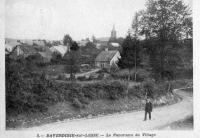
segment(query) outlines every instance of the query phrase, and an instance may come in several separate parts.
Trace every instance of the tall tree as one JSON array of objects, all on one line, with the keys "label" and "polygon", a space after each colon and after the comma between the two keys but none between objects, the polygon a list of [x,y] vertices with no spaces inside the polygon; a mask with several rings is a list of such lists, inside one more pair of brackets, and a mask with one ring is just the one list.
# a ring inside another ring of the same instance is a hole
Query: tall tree
[{"label": "tall tree", "polygon": [[139,29],[138,31],[139,27],[139,16],[138,12],[136,12],[133,20],[132,25],[133,34],[135,38],[139,38],[138,37]]},{"label": "tall tree", "polygon": [[72,37],[71,39],[70,35],[66,34],[63,39],[63,44],[66,46],[70,46],[70,48],[73,42]]},{"label": "tall tree", "polygon": [[[136,11],[132,24],[132,26],[133,36],[135,40],[136,42],[138,38],[138,36],[139,30],[138,32],[139,24],[139,15]],[[134,56],[135,68],[135,82],[137,79],[137,55],[139,55],[139,51],[137,51],[137,47],[139,46],[135,45],[134,48],[134,54],[135,58]]]},{"label": "tall tree", "polygon": [[158,64],[159,66],[158,73],[160,74],[160,78],[163,79],[166,65],[172,58],[168,58],[173,55],[174,55],[172,51],[174,50],[171,50],[177,47],[178,41],[189,36],[190,34],[192,37],[192,31],[191,18],[190,16],[191,12],[188,6],[187,6],[180,0],[150,0],[146,3],[147,9],[144,11],[142,11],[140,23],[141,31],[140,33],[145,35],[147,39],[150,39],[155,38],[153,39],[157,41],[157,46],[152,49],[156,50],[159,56],[159,60]]},{"label": "tall tree", "polygon": [[138,53],[136,56],[135,52],[136,54],[135,50],[137,50],[139,54],[139,51],[139,46],[138,48],[139,42],[137,39],[131,37],[130,32],[123,42],[122,45],[121,60],[120,58],[118,64],[120,68],[125,69],[123,68],[128,68],[129,72],[128,81],[130,80],[130,71],[137,65],[139,65],[141,60],[140,59],[140,58]]},{"label": "tall tree", "polygon": [[78,44],[74,41],[73,41],[70,47],[70,52],[65,54],[64,59],[67,63],[66,67],[65,68],[66,72],[69,73],[70,73],[70,79],[73,81],[75,77],[75,72],[76,74],[79,70],[79,67],[78,62],[79,56],[77,55],[79,55],[78,51],[79,53],[79,48]]}]

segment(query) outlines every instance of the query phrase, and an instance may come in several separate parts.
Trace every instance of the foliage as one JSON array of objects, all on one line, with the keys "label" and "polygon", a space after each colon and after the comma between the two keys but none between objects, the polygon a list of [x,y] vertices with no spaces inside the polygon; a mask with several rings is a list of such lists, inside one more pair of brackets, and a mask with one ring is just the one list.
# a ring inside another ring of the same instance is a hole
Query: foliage
[{"label": "foliage", "polygon": [[143,81],[141,84],[137,85],[134,86],[129,89],[128,94],[130,95],[137,96],[135,97],[142,99],[140,98],[144,99],[148,97],[154,99],[158,99],[164,95],[165,95],[172,92],[170,88],[169,90],[169,83],[171,88],[174,88],[174,84],[170,82],[167,81],[165,82],[156,83],[155,81],[151,79],[146,79],[148,80]]},{"label": "foliage", "polygon": [[[136,63],[138,66],[140,62],[140,58],[138,52],[139,54],[139,46],[138,48],[139,41],[135,39],[131,39],[133,38],[129,35],[131,34],[129,34],[124,41],[122,45],[122,53],[119,55],[121,55],[121,59],[119,59],[119,63],[118,64],[120,68],[130,68],[130,69],[134,67],[135,65],[135,55],[136,57]],[[135,53],[135,52],[137,52],[136,56]]]},{"label": "foliage", "polygon": [[133,22],[132,23],[132,29],[134,37],[134,38],[138,38],[139,29],[138,31],[139,27],[139,13],[136,12],[134,18]]},{"label": "foliage", "polygon": [[56,64],[62,63],[62,58],[61,54],[57,53],[58,52],[53,52],[52,56],[51,63]]},{"label": "foliage", "polygon": [[126,89],[127,85],[125,83],[118,81],[113,81],[109,82],[105,81],[100,81],[102,82],[98,82],[91,84],[90,84],[83,86],[82,91],[83,92],[85,97],[92,99],[99,99],[106,98],[113,99],[113,100],[121,98],[125,96],[126,94]]},{"label": "foliage", "polygon": [[80,48],[80,52],[79,63],[82,64],[88,64],[92,66],[94,66],[94,63],[95,59],[97,56],[101,51],[98,49],[96,47],[94,44],[95,43],[89,42],[85,45],[87,46],[81,47]]},{"label": "foliage", "polygon": [[192,17],[190,16],[191,12],[189,8],[180,0],[172,0],[168,1],[158,0],[149,0],[146,5],[146,10],[141,11],[138,13],[139,25],[138,30],[140,35],[145,35],[146,41],[146,47],[149,54],[149,59],[152,70],[156,79],[163,79],[167,76],[168,79],[173,79],[175,71],[179,65],[181,57],[177,52],[177,50],[180,46],[179,41],[186,38],[192,37]]},{"label": "foliage", "polygon": [[[134,67],[138,66],[139,65],[141,61],[139,53],[139,42],[135,37],[134,39],[129,35],[131,34],[129,34],[124,41],[122,45],[122,51],[120,55],[121,55],[121,59],[119,59],[118,66],[123,69],[126,68],[130,69],[129,70],[129,71]],[[128,79],[129,81],[130,79],[130,73]]]},{"label": "foliage", "polygon": [[70,75],[75,75],[75,73],[79,72],[80,69],[78,64],[78,60],[79,52],[77,51],[70,51],[69,53],[65,54],[64,59],[64,60],[66,63],[65,67],[65,71],[66,73],[70,73]]},{"label": "foliage", "polygon": [[70,73],[70,78],[72,81],[75,77],[75,73],[76,73],[80,70],[79,67],[78,63],[79,53],[79,48],[78,44],[74,41],[72,39],[69,35],[65,35],[63,39],[63,41],[64,45],[68,45],[70,48],[70,52],[68,52],[64,55],[63,60],[65,61],[66,65],[65,69],[67,73]]},{"label": "foliage", "polygon": [[70,47],[70,50],[73,51],[78,51],[79,49],[79,47],[77,43],[75,42],[77,41],[73,41]]},{"label": "foliage", "polygon": [[149,37],[148,38],[156,37],[163,41],[173,40],[177,40],[181,38],[186,36],[187,31],[185,30],[189,30],[192,31],[188,28],[192,27],[191,24],[191,18],[190,16],[191,12],[188,6],[185,5],[182,0],[172,0],[168,1],[158,0],[149,0],[146,4],[146,10],[142,11],[140,11],[140,28],[141,34],[147,34],[145,35]]},{"label": "foliage", "polygon": [[70,35],[66,34],[63,39],[63,44],[66,46],[70,46],[70,48],[73,42],[72,37],[71,39]]},{"label": "foliage", "polygon": [[56,99],[56,95],[54,93],[50,88],[52,84],[47,79],[46,81],[45,74],[43,73],[36,73],[31,69],[36,68],[36,64],[32,64],[26,59],[20,59],[16,61],[13,60],[6,56],[6,108],[6,112],[9,113],[19,113],[27,111],[43,111],[47,110],[46,104],[54,103]]},{"label": "foliage", "polygon": [[[122,69],[124,70],[120,70],[114,73],[112,73],[112,77],[116,79],[122,79],[126,80],[129,76],[130,74],[130,80],[134,81],[135,79],[135,71],[134,69],[130,70],[130,71],[129,73],[128,69]],[[137,71],[137,77],[136,81],[140,81],[138,82],[142,81],[147,78],[151,77],[150,74],[150,72],[144,69],[138,68]]]}]

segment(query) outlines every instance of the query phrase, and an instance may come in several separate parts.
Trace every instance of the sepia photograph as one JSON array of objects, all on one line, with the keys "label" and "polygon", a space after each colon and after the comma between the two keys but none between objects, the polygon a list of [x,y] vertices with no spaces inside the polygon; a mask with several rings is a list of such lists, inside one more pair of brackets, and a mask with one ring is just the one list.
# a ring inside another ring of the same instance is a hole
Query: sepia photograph
[{"label": "sepia photograph", "polygon": [[[193,0],[5,0],[5,37],[4,41],[5,61],[5,127],[6,131],[31,131],[35,132],[46,131],[66,131],[66,134],[44,134],[36,133],[35,137],[138,137],[133,133],[117,133],[123,131],[149,131],[193,131],[195,121],[193,111]],[[154,137],[154,133],[141,133],[139,137]],[[82,132],[99,131],[96,133],[70,133],[69,132]],[[98,132],[114,132],[116,133],[98,133]]]}]

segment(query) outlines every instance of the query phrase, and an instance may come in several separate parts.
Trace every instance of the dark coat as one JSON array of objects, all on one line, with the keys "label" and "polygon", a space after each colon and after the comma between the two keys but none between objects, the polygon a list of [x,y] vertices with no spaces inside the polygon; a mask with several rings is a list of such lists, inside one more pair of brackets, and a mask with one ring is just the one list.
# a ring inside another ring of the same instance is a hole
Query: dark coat
[{"label": "dark coat", "polygon": [[152,112],[152,103],[150,102],[146,102],[145,109],[146,112]]}]

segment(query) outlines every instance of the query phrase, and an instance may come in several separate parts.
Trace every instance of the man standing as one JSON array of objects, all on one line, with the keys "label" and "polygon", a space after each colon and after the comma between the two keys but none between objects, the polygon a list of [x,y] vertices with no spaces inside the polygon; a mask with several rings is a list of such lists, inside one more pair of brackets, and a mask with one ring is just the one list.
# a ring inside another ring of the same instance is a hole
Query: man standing
[{"label": "man standing", "polygon": [[149,115],[149,120],[151,120],[152,104],[149,98],[147,98],[145,108],[145,116],[144,121],[146,121],[147,117],[147,112]]}]

